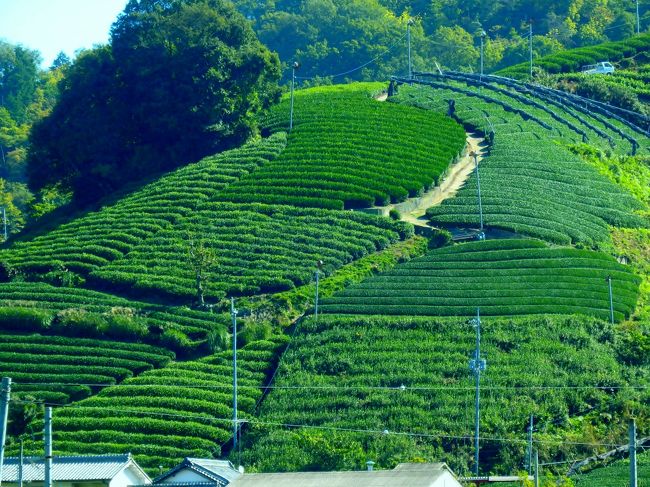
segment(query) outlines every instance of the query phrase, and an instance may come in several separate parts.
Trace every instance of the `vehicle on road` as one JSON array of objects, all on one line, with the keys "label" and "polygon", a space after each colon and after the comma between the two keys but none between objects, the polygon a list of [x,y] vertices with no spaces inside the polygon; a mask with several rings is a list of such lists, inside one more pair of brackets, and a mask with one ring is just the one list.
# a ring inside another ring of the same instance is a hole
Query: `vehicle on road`
[{"label": "vehicle on road", "polygon": [[599,62],[595,64],[587,65],[582,67],[581,72],[585,74],[607,74],[612,75],[615,71],[615,67],[609,62]]}]

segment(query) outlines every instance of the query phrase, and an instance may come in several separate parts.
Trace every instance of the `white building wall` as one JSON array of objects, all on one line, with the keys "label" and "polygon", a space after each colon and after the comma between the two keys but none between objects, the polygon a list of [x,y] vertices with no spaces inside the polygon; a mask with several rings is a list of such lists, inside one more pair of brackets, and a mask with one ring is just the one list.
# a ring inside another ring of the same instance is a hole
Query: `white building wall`
[{"label": "white building wall", "polygon": [[150,483],[143,478],[141,474],[139,476],[138,473],[139,473],[135,467],[131,465],[124,469],[120,472],[108,483],[109,487],[126,487],[134,485],[139,485],[147,483]]},{"label": "white building wall", "polygon": [[182,483],[207,482],[210,482],[211,480],[207,478],[188,468],[185,468],[171,476],[165,479],[160,483],[173,483],[177,482]]}]

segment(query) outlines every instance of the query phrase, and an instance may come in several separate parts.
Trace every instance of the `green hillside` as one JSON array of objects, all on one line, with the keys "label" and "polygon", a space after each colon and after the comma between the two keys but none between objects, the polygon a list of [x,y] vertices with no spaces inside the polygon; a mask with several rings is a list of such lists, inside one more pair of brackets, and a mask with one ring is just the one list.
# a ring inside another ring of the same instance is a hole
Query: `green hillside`
[{"label": "green hillside", "polygon": [[637,301],[639,278],[611,257],[599,253],[569,248],[549,248],[537,240],[492,240],[454,246],[436,250],[347,289],[334,297],[324,300],[322,308],[324,313],[398,315],[471,316],[479,306],[483,315],[506,316],[524,314],[565,314],[580,313],[597,316],[603,319],[609,319],[609,297],[606,277],[612,276],[615,318],[620,320],[630,315]]},{"label": "green hillside", "polygon": [[[322,316],[317,320],[304,320],[282,360],[271,395],[264,402],[258,419],[252,420],[244,463],[263,470],[308,468],[316,463],[322,448],[336,450],[331,461],[340,469],[351,468],[362,458],[371,458],[383,468],[390,468],[397,462],[418,459],[446,461],[459,473],[467,472],[472,450],[474,382],[468,371],[468,361],[474,348],[475,330],[466,320],[405,317],[364,317]],[[586,410],[611,411],[628,392],[579,386],[624,386],[632,369],[619,363],[607,324],[587,317],[539,317],[510,319],[483,319],[482,352],[488,363],[483,377],[482,408],[482,463],[484,471],[504,470],[511,471],[522,468],[528,415],[534,414],[541,431],[535,434],[545,458],[557,458],[564,454],[584,455],[589,447],[564,445],[556,425],[571,429],[570,418]],[[578,443],[589,434],[576,423],[572,439]],[[305,426],[301,428],[282,428],[285,423]],[[545,387],[560,386],[550,394]]]},{"label": "green hillside", "polygon": [[[293,129],[288,135],[289,100],[283,99],[262,122],[262,135],[242,146],[169,173],[76,219],[19,237],[0,251],[0,342],[0,373],[12,376],[22,397],[68,406],[55,410],[56,454],[130,452],[152,473],[187,456],[236,458],[232,443],[230,296],[240,308],[238,366],[244,466],[259,470],[358,469],[371,457],[383,469],[402,461],[446,461],[460,473],[472,467],[473,379],[467,367],[476,332],[468,323],[480,306],[487,368],[484,376],[482,470],[507,474],[522,468],[528,415],[537,417],[535,437],[544,463],[585,457],[623,439],[628,411],[639,415],[640,434],[646,434],[648,412],[647,310],[649,283],[644,237],[649,228],[644,163],[650,147],[648,135],[629,119],[492,79],[417,75],[428,86],[399,85],[398,94],[385,102],[373,98],[388,85],[384,82],[310,88],[296,91]],[[467,163],[466,130],[486,135],[486,153],[480,168],[487,241],[454,244],[440,227],[474,229],[477,223],[476,176],[471,174],[456,193],[417,221],[419,235],[399,210],[382,217],[374,206],[417,205],[421,196],[449,176],[453,162]],[[311,319],[315,293],[314,274],[320,261],[320,317]],[[615,325],[609,323],[608,275],[612,277]],[[41,451],[38,441],[26,441],[27,452]],[[515,233],[503,241],[495,230]],[[450,98],[456,103],[448,117]]]},{"label": "green hillside", "polygon": [[[577,475],[575,479],[577,487],[629,487],[629,461],[617,461],[605,467],[596,468],[588,473]],[[650,486],[650,455],[647,451],[637,455],[637,465],[638,487],[646,487]]]},{"label": "green hillside", "polygon": [[[632,57],[637,54],[645,55],[650,47],[650,34],[646,33],[622,41],[608,42],[596,45],[565,50],[534,60],[534,65],[540,67],[550,73],[563,73],[579,71],[582,66],[602,61],[616,62],[626,58]],[[521,63],[496,72],[497,75],[518,78],[526,78],[529,74],[529,64]]]},{"label": "green hillside", "polygon": [[[464,134],[461,127],[449,120],[436,114],[410,110],[405,107],[376,102],[370,95],[384,88],[384,84],[358,84],[354,88],[339,86],[309,89],[295,93],[294,128],[290,135],[287,149],[272,163],[244,178],[223,192],[223,198],[236,202],[278,203],[339,209],[380,205],[403,200],[408,196],[413,196],[434,185],[453,159],[459,155],[464,146]],[[264,124],[271,131],[285,130],[288,126],[289,100],[276,106]],[[426,133],[438,136],[423,137]]]}]

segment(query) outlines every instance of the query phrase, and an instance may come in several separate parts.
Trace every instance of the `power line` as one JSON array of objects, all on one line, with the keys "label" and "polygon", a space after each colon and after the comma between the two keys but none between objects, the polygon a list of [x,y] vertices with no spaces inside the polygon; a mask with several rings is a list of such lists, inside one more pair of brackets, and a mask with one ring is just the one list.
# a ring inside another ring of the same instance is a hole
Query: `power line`
[{"label": "power line", "polygon": [[[301,428],[365,434],[374,435],[388,435],[436,439],[464,440],[473,439],[473,436],[465,435],[451,435],[397,431],[339,427],[334,426],[314,425],[265,421],[256,419],[240,418],[237,422],[255,425],[291,428]],[[117,406],[111,410],[129,413],[165,417],[174,417],[186,419],[192,419],[229,424],[233,422],[233,418],[224,418],[187,414],[168,413],[153,411],[148,411],[130,408],[121,408]],[[580,442],[556,440],[544,440],[534,439],[532,443],[543,444],[557,444],[579,446],[590,446],[617,447],[626,446],[626,444],[591,442]],[[525,444],[529,441],[525,439],[494,437],[482,437],[481,440],[486,441],[508,443]],[[81,408],[76,404],[62,405],[60,407],[68,409]],[[88,408],[104,412],[102,408]]]},{"label": "power line", "polygon": [[[290,390],[361,390],[412,391],[440,391],[456,390],[461,391],[474,390],[474,386],[409,386],[405,385],[395,386],[378,386],[356,385],[343,386],[331,385],[320,386],[300,385],[282,385],[254,386],[238,385],[238,389],[271,390],[271,389]],[[102,388],[111,387],[169,387],[207,389],[233,389],[233,384],[216,384],[212,385],[184,384],[136,383],[132,384],[73,383],[14,382],[14,385],[53,387],[81,386]],[[485,390],[603,390],[643,390],[650,389],[650,385],[633,385],[611,386],[587,385],[566,386],[532,385],[490,385],[481,388]],[[30,391],[19,391],[26,393]]]}]

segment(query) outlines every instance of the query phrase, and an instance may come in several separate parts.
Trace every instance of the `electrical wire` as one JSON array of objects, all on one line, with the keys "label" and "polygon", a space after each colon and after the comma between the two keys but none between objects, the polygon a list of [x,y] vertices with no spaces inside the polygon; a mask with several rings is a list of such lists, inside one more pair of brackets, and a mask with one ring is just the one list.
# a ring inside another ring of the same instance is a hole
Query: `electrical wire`
[{"label": "electrical wire", "polygon": [[[238,423],[247,423],[253,425],[279,427],[294,429],[300,428],[375,435],[389,435],[419,438],[461,440],[473,439],[472,435],[451,435],[411,432],[366,429],[292,423],[265,421],[254,418],[243,419],[239,418]],[[232,424],[234,420],[230,418],[222,418],[210,416],[158,412],[154,411],[147,411],[130,408],[122,408],[118,406],[111,410],[127,413],[153,416],[201,420],[209,422]],[[628,444],[592,442],[580,442],[556,440],[534,440],[533,443],[542,444],[600,447],[621,447]],[[496,437],[483,437],[479,439],[483,441],[518,444],[527,444],[528,440],[524,439]],[[82,407],[74,404],[60,406],[66,409],[73,409]],[[89,408],[104,412],[102,408]]]},{"label": "electrical wire", "polygon": [[[342,390],[346,391],[359,390],[381,390],[402,392],[407,391],[454,391],[474,390],[475,386],[409,386],[405,385],[395,386],[372,386],[358,385],[340,386],[332,385],[320,386],[298,385],[280,385],[254,386],[238,385],[238,389],[269,390],[275,389],[284,390]],[[171,383],[167,384],[151,383],[120,384],[100,383],[70,383],[13,382],[14,385],[53,387],[63,387],[80,386],[101,388],[112,387],[171,387],[205,389],[233,389],[233,384],[196,385]],[[645,390],[650,389],[650,385],[629,385],[611,386],[589,385],[563,386],[537,385],[492,385],[481,387],[481,390],[597,390],[611,391],[620,390]]]}]

